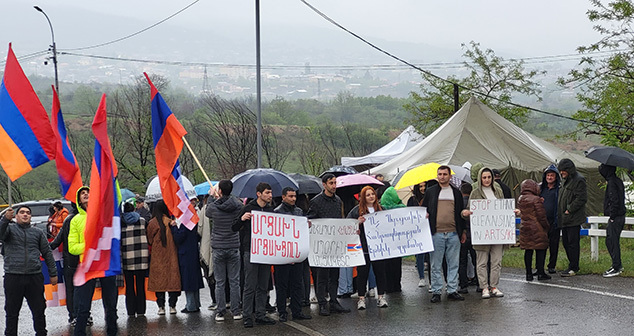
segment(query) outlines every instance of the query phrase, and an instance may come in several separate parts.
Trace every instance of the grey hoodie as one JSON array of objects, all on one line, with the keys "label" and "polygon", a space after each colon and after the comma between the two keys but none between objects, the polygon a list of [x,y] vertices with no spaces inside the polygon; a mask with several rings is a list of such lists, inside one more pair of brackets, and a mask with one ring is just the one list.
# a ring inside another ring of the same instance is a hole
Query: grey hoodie
[{"label": "grey hoodie", "polygon": [[239,233],[232,230],[232,225],[242,209],[242,205],[238,199],[232,196],[222,196],[221,198],[215,199],[210,198],[208,204],[207,204],[206,215],[210,220],[212,228],[212,232],[211,245],[213,249],[231,249],[240,247],[240,242]]}]

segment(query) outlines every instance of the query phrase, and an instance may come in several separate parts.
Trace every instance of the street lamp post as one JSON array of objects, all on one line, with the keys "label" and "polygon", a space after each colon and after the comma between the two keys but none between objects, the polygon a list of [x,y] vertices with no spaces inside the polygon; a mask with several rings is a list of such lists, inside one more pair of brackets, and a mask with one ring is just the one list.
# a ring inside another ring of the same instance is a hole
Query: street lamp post
[{"label": "street lamp post", "polygon": [[256,86],[257,94],[256,92],[257,108],[257,168],[262,168],[262,130],[261,107],[261,75],[260,52],[260,0],[255,0],[256,22]]},{"label": "street lamp post", "polygon": [[52,38],[52,46],[51,44],[52,52],[52,60],[54,65],[55,77],[55,88],[59,95],[59,92],[58,77],[57,58],[56,45],[54,37],[54,33],[53,29],[52,24],[47,14],[38,6],[34,6],[35,9],[43,14],[46,18],[50,27]]}]

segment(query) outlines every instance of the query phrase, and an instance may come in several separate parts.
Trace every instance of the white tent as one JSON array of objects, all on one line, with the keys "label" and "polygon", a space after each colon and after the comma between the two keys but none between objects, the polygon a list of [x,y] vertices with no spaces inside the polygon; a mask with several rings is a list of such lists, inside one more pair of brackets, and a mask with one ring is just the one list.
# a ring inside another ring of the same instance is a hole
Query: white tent
[{"label": "white tent", "polygon": [[382,164],[404,152],[419,143],[424,139],[424,136],[416,132],[413,126],[410,125],[398,136],[393,140],[379,149],[372,153],[362,157],[342,157],[341,160],[342,165],[354,167],[357,166],[369,166]]},{"label": "white tent", "polygon": [[519,184],[523,179],[531,178],[541,183],[542,173],[547,166],[564,158],[569,158],[574,162],[578,169],[587,179],[589,196],[588,213],[597,213],[602,204],[602,194],[597,185],[600,179],[597,162],[576,154],[567,152],[546,141],[523,130],[495,112],[476,98],[471,98],[464,106],[442,125],[420,143],[387,162],[371,170],[373,174],[382,173],[389,181],[400,171],[429,162],[460,165],[468,161],[472,163],[480,162],[488,167],[502,170],[502,178],[514,191],[515,196],[519,194]]}]

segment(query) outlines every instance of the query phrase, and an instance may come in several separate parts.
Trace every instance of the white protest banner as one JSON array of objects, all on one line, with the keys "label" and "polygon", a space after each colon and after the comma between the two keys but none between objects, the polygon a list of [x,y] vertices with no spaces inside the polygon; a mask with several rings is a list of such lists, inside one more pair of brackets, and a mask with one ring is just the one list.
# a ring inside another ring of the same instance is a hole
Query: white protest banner
[{"label": "white protest banner", "polygon": [[301,262],[308,257],[309,247],[309,241],[308,222],[306,217],[279,214],[275,213],[257,211],[253,211],[251,221],[251,263],[278,265]]},{"label": "white protest banner", "polygon": [[481,200],[470,200],[470,209],[473,213],[470,217],[471,235],[472,245],[485,245],[516,244],[516,234],[515,221],[516,217],[514,212],[515,206],[515,199],[483,199]]},{"label": "white protest banner", "polygon": [[429,252],[433,251],[433,244],[425,207],[406,207],[377,212],[370,214],[364,215],[365,219],[364,228],[368,246],[369,255],[371,260],[379,260],[403,256],[406,256]]},{"label": "white protest banner", "polygon": [[365,261],[362,249],[359,235],[357,233],[358,228],[356,219],[312,219],[310,231],[310,244],[309,265],[312,267],[349,267],[365,265]]}]

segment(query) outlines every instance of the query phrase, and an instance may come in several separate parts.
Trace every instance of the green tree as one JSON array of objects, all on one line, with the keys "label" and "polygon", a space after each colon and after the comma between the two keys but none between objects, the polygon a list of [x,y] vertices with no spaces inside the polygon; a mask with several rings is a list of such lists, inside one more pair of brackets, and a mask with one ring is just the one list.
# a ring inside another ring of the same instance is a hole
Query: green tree
[{"label": "green tree", "polygon": [[517,124],[523,124],[530,111],[526,109],[510,105],[514,95],[534,96],[539,102],[541,93],[538,83],[533,80],[538,76],[546,72],[535,70],[527,71],[522,60],[507,60],[495,55],[494,51],[490,49],[482,50],[479,43],[472,41],[468,45],[462,44],[464,55],[464,65],[469,72],[467,76],[461,79],[455,76],[448,77],[449,82],[424,73],[422,75],[424,83],[420,85],[420,92],[410,92],[411,102],[404,105],[405,109],[412,114],[411,123],[424,134],[428,134],[440,125],[454,113],[453,88],[452,82],[473,90],[473,92],[461,92],[459,105],[463,104],[476,92],[483,94],[476,96],[482,101],[504,117]]}]

